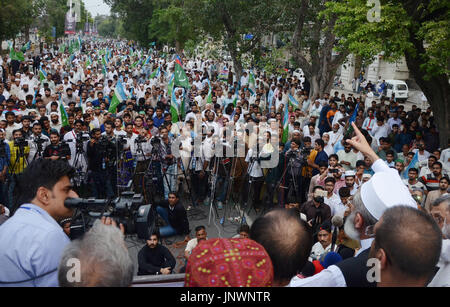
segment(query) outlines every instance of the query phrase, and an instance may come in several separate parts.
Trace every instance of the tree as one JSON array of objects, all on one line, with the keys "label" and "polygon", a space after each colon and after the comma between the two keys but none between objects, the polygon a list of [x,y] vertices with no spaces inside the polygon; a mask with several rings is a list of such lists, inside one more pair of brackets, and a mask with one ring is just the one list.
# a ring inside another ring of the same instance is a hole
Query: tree
[{"label": "tree", "polygon": [[[186,0],[186,8],[193,21],[195,21],[195,25],[199,26],[205,34],[209,35],[216,41],[222,40],[230,53],[233,63],[234,69],[239,79],[243,72],[242,56],[259,48],[262,38],[278,28],[281,23],[281,17],[284,15],[283,10],[279,9],[280,1],[260,0],[249,0],[245,1],[235,0]],[[245,39],[247,34],[251,34],[253,38]]]},{"label": "tree", "polygon": [[124,35],[127,39],[136,41],[140,43],[144,46],[147,46],[153,40],[149,33],[149,27],[152,20],[154,11],[158,6],[159,1],[155,0],[104,0],[104,2],[111,6],[111,11],[118,14],[122,21]]},{"label": "tree", "polygon": [[186,11],[185,5],[183,0],[173,0],[164,2],[164,1],[159,2],[160,8],[155,11],[149,27],[149,36],[153,38],[157,41],[171,45],[175,45],[177,53],[181,53],[185,46],[186,42],[197,39],[197,32]]},{"label": "tree", "polygon": [[340,45],[340,40],[333,32],[334,25],[338,16],[330,16],[329,20],[322,15],[328,1],[318,0],[297,0],[285,2],[286,5],[285,10],[287,14],[284,25],[286,31],[291,30],[292,36],[290,47],[294,62],[303,70],[305,76],[311,83],[310,96],[315,98],[321,96],[325,93],[330,91],[338,68],[344,61],[349,54],[348,50],[344,48],[340,48],[339,53],[335,53],[336,48]]},{"label": "tree", "polygon": [[0,41],[1,41],[13,38],[22,31],[26,31],[30,26],[34,20],[34,19],[39,13],[42,6],[42,1],[40,0],[28,1],[30,0],[0,0]]},{"label": "tree", "polygon": [[[379,6],[366,6],[366,0],[349,0],[338,2],[331,2],[327,4],[327,16],[338,16],[334,26],[334,33],[341,38],[341,47],[365,58],[372,58],[382,52],[385,59],[395,60],[404,55],[409,71],[429,101],[439,129],[441,147],[445,148],[449,144],[450,130],[450,87],[449,83],[450,37],[450,2],[437,0],[425,1],[418,0],[388,1],[382,1]],[[371,14],[379,12],[379,16]]]}]

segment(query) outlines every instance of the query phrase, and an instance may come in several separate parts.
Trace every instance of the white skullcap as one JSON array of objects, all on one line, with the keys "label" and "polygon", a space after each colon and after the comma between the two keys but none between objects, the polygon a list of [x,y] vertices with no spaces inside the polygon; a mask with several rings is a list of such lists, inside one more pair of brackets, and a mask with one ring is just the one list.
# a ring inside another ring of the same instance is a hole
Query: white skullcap
[{"label": "white skullcap", "polygon": [[55,115],[59,116],[60,115],[56,112],[52,112],[51,111],[50,116]]},{"label": "white skullcap", "polygon": [[396,206],[410,206],[417,209],[416,203],[412,197],[406,185],[403,183],[396,170],[391,169],[388,171],[376,172],[368,182],[361,186],[361,198],[365,207],[374,218],[378,220],[381,218],[386,209]]},{"label": "white skullcap", "polygon": [[300,134],[302,133],[298,130],[294,130],[293,133],[300,133]]},{"label": "white skullcap", "polygon": [[355,171],[348,170],[350,171],[346,171],[344,174],[345,177],[349,177],[354,176],[356,175]]}]

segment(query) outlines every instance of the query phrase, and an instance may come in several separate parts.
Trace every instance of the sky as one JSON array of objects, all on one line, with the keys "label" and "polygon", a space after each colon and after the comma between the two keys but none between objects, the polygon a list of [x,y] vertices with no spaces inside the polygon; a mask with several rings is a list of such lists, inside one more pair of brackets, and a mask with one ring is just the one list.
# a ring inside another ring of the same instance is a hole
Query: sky
[{"label": "sky", "polygon": [[86,8],[92,15],[94,17],[98,15],[109,15],[110,13],[110,7],[106,4],[105,4],[103,0],[84,0],[85,6]]}]

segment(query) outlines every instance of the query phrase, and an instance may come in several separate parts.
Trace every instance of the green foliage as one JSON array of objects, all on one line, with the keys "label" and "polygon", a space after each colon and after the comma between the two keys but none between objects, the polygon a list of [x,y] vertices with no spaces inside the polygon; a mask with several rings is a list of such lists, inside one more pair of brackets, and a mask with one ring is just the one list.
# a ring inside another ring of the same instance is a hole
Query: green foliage
[{"label": "green foliage", "polygon": [[158,42],[176,46],[180,49],[184,49],[186,42],[190,40],[195,40],[198,36],[196,29],[187,15],[186,9],[184,7],[184,1],[178,0],[171,0],[173,1],[159,2],[159,8],[155,10],[149,28],[149,36],[156,39]]},{"label": "green foliage", "polygon": [[423,71],[427,78],[436,75],[449,73],[450,43],[450,1],[381,1],[381,22],[368,22],[367,13],[372,8],[366,5],[366,0],[348,0],[337,2],[327,2],[327,9],[324,14],[329,18],[337,16],[337,21],[333,30],[341,39],[341,48],[347,48],[353,53],[360,55],[365,59],[369,59],[382,52],[385,60],[395,61],[407,52],[418,57]]},{"label": "green foliage", "polygon": [[39,13],[41,8],[42,2],[41,0],[36,0],[32,1],[26,0],[0,0],[0,41],[15,38],[17,34],[29,27]]}]

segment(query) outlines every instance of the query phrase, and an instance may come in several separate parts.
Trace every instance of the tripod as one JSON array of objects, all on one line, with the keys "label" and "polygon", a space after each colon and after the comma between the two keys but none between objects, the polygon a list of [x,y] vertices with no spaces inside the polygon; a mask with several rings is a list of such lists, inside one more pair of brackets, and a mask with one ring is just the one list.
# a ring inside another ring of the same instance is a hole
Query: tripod
[{"label": "tripod", "polygon": [[[232,223],[233,217],[232,219],[231,214],[231,213],[233,209],[237,210],[236,206],[239,202],[234,199],[233,190],[236,173],[237,162],[239,161],[241,167],[242,167],[242,163],[238,157],[234,157],[230,171],[227,177],[228,178],[228,184],[227,189],[224,206],[224,212],[223,216],[220,221],[220,223],[224,228],[227,219],[227,214],[230,215],[228,218]],[[228,199],[231,197],[233,200],[233,208],[228,207]],[[242,187],[238,190],[242,190]],[[238,211],[239,215],[240,215],[239,209]]]},{"label": "tripod", "polygon": [[213,213],[213,208],[214,206],[215,215],[218,219],[219,215],[217,206],[214,202],[216,186],[216,184],[218,173],[218,163],[220,158],[219,157],[215,157],[215,168],[210,176],[211,180],[210,203],[209,205],[210,207],[208,221],[208,226],[210,226],[211,222],[211,217],[214,212]]},{"label": "tripod", "polygon": [[25,146],[19,146],[16,150],[16,155],[14,163],[11,165],[8,160],[9,173],[13,176],[11,176],[11,180],[8,185],[8,193],[10,205],[11,208],[13,208],[15,204],[14,203],[14,190],[15,186],[17,183],[17,176],[24,171],[27,165],[25,150]]},{"label": "tripod", "polygon": [[[86,180],[86,170],[85,172],[86,159],[84,155],[85,152],[83,147],[83,143],[79,144],[77,140],[76,147],[76,152],[73,165],[76,171],[73,181],[74,181],[74,185],[79,189],[81,195],[81,192],[83,184],[85,184]],[[84,159],[84,164],[83,162]]]},{"label": "tripod", "polygon": [[[284,190],[280,189],[288,189],[288,192],[292,187],[293,185],[294,189],[296,201],[300,201],[298,193],[297,185],[295,176],[294,175],[293,167],[293,163],[295,159],[294,157],[290,157],[288,163],[287,167],[285,168],[281,177],[276,186],[276,190],[278,191],[281,190],[281,195],[282,197],[281,203],[283,204],[285,200],[284,199],[284,194],[285,196]],[[285,187],[284,184],[286,180],[286,175],[288,170],[290,170],[291,177],[290,182],[288,187]]]}]

